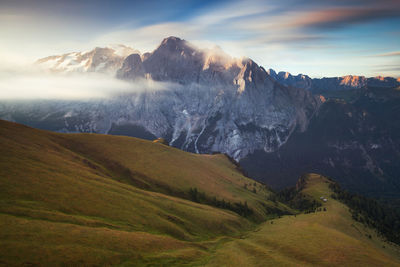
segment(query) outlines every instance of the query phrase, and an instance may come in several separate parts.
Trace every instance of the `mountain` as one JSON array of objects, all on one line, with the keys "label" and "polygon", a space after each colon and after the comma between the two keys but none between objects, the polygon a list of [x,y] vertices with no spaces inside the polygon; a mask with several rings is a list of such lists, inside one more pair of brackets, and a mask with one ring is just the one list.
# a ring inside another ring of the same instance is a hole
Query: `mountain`
[{"label": "mountain", "polygon": [[348,90],[366,88],[367,86],[376,87],[388,87],[392,88],[400,85],[400,80],[390,77],[384,77],[380,76],[367,78],[363,76],[357,76],[349,75],[341,77],[317,78],[310,78],[309,76],[300,74],[296,76],[294,76],[287,72],[281,72],[277,73],[272,69],[270,69],[266,72],[274,79],[280,83],[288,86],[292,86],[309,90],[313,91],[315,93],[321,93],[328,90]]},{"label": "mountain", "polygon": [[287,86],[293,86],[293,87],[306,89],[308,90],[312,88],[313,84],[313,79],[312,79],[308,76],[307,75],[299,74],[296,76],[294,76],[288,72],[281,72],[277,73],[272,69],[268,69],[267,72],[271,77],[280,83]]},{"label": "mountain", "polygon": [[295,196],[308,205],[307,213],[302,213],[280,202],[266,186],[244,176],[236,165],[224,155],[201,155],[188,153],[158,142],[154,142],[128,137],[93,134],[63,134],[34,129],[15,123],[0,121],[0,247],[0,264],[6,266],[36,265],[41,266],[77,265],[90,266],[120,265],[131,266],[189,265],[216,266],[227,264],[234,266],[281,265],[357,265],[396,266],[400,265],[398,248],[378,235],[375,230],[353,219],[348,207],[331,196],[333,182],[316,174],[306,175],[299,180]]},{"label": "mountain", "polygon": [[245,172],[277,189],[292,185],[302,173],[315,172],[338,179],[345,188],[371,196],[388,199],[392,202],[400,197],[399,175],[400,169],[396,167],[400,165],[398,129],[396,125],[400,124],[398,90],[391,88],[397,81],[392,78],[368,78],[356,76],[316,79],[303,75],[293,76],[289,73],[267,71],[248,58],[232,58],[219,49],[200,49],[177,37],[170,37],[163,40],[153,52],[141,54],[135,51],[122,61],[114,76],[142,89],[131,93],[120,93],[108,98],[74,101],[58,100],[0,101],[0,118],[25,124],[38,128],[61,132],[84,132],[131,136],[151,140],[162,138],[171,146],[187,151],[204,154],[225,153],[241,164]]},{"label": "mountain", "polygon": [[138,51],[123,45],[111,45],[104,48],[97,47],[89,52],[74,52],[61,55],[51,56],[40,59],[35,62],[35,64],[38,68],[49,71],[59,73],[84,72],[95,72],[115,74],[116,71],[121,67],[124,60],[127,56],[133,53],[137,53]]},{"label": "mountain", "polygon": [[117,77],[139,85],[147,86],[146,90],[136,93],[120,95],[107,99],[75,102],[49,101],[23,103],[5,102],[0,105],[0,118],[23,123],[39,128],[63,132],[93,132],[126,135],[150,139],[162,137],[171,145],[187,151],[202,153],[221,152],[239,160],[255,150],[274,151],[287,141],[294,131],[305,131],[309,121],[321,104],[320,100],[304,89],[283,86],[272,79],[264,69],[248,58],[234,59],[224,53],[219,49],[198,49],[186,41],[175,37],[170,37],[163,40],[159,47],[152,52],[143,54],[133,53],[126,58],[117,72]]},{"label": "mountain", "polygon": [[312,79],[305,75],[293,76],[288,73],[270,71],[271,76],[285,84],[295,84],[301,87],[303,82],[308,82],[305,88],[316,95],[320,95],[324,102],[311,121],[306,131],[302,133],[297,132],[282,146],[276,151],[269,153],[259,150],[242,159],[240,163],[249,175],[265,182],[276,188],[281,188],[289,186],[294,183],[299,175],[309,172],[316,172],[336,179],[349,190],[382,199],[398,207],[400,196],[400,182],[398,178],[400,174],[400,140],[398,133],[400,100],[399,82],[389,77],[382,77],[368,78],[356,76],[349,76],[332,78]]},{"label": "mountain", "polygon": [[368,87],[359,90],[331,91],[325,95],[327,99],[312,119],[306,132],[293,134],[288,142],[275,152],[267,153],[259,150],[240,161],[244,168],[251,176],[264,181],[277,188],[288,186],[294,183],[300,174],[310,172],[317,172],[336,179],[344,186],[354,192],[358,192],[379,198],[396,199],[400,198],[400,139],[400,118],[399,114],[400,104],[400,92],[397,88]]}]

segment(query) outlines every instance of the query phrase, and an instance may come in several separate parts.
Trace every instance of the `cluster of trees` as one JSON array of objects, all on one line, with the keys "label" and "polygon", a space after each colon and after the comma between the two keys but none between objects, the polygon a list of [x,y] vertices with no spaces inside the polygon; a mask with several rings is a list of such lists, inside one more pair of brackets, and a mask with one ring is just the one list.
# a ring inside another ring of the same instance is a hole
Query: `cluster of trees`
[{"label": "cluster of trees", "polygon": [[292,213],[288,211],[282,209],[276,206],[275,207],[271,206],[269,206],[263,202],[260,202],[260,203],[263,207],[267,215],[273,215],[279,217],[279,218],[284,215],[292,215]]},{"label": "cluster of trees", "polygon": [[273,197],[272,195],[270,200],[275,201],[279,201],[285,203],[291,207],[291,208],[296,209],[302,211],[306,213],[315,212],[316,209],[321,206],[321,203],[302,194],[296,187],[292,187],[292,188],[283,189],[274,196]]},{"label": "cluster of trees", "polygon": [[227,209],[232,211],[244,217],[248,217],[252,215],[253,214],[253,210],[252,209],[248,207],[247,201],[243,202],[245,203],[240,202],[236,202],[232,203],[223,199],[220,200],[215,197],[216,196],[212,197],[207,196],[204,192],[200,192],[195,188],[190,188],[189,193],[188,191],[189,198],[191,201],[203,204],[205,204],[224,209]]},{"label": "cluster of trees", "polygon": [[[254,181],[253,187],[251,191],[256,194],[257,194],[257,190],[256,187],[257,185]],[[246,184],[246,182],[243,187],[245,188],[243,189],[250,190],[249,187],[251,186],[251,182],[250,184]]]},{"label": "cluster of trees", "polygon": [[354,194],[342,189],[339,184],[333,182],[330,186],[334,193],[331,198],[337,199],[346,204],[351,210],[353,219],[375,228],[390,241],[400,244],[400,211],[389,207],[373,199],[356,194]]}]

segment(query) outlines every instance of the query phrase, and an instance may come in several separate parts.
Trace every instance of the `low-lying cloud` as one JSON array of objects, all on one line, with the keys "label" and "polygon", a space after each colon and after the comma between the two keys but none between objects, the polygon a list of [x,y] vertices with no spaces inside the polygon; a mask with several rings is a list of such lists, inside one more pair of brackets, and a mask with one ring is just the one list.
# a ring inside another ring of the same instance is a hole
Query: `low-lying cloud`
[{"label": "low-lying cloud", "polygon": [[28,72],[9,72],[0,74],[0,99],[7,100],[13,100],[46,99],[73,100],[106,98],[123,94],[139,93],[147,91],[156,91],[168,89],[176,85],[170,83],[158,82],[151,80],[139,80],[132,82],[123,81],[107,75],[102,74],[90,73],[64,74],[56,74]]}]

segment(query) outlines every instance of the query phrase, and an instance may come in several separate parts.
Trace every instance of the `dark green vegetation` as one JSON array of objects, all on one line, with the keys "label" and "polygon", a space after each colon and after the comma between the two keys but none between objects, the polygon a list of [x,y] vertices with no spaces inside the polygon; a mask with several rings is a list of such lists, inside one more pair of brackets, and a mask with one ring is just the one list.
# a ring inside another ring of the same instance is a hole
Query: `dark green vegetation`
[{"label": "dark green vegetation", "polygon": [[274,153],[266,153],[258,151],[240,162],[249,175],[265,182],[275,188],[283,188],[295,183],[299,176],[304,173],[315,172],[334,178],[345,188],[352,192],[356,192],[376,198],[386,198],[389,203],[396,203],[395,199],[400,199],[400,90],[391,88],[368,88],[363,90],[330,91],[324,92],[327,100],[311,121],[307,131],[303,133],[295,132],[284,146]]},{"label": "dark green vegetation", "polygon": [[309,213],[310,212],[314,212],[317,208],[321,207],[321,203],[308,195],[302,193],[302,191],[306,185],[307,176],[303,175],[298,181],[295,187],[290,187],[282,190],[276,195],[271,196],[283,203],[287,204],[294,209],[305,212]]},{"label": "dark green vegetation", "polygon": [[[0,121],[0,258],[0,266],[52,266],[65,265],[69,266],[138,265],[142,266],[213,265],[259,266],[296,264],[309,265],[368,263],[389,266],[398,264],[396,248],[380,239],[374,231],[353,220],[345,206],[334,200],[322,204],[326,211],[301,214],[281,202],[266,186],[244,176],[235,165],[224,155],[198,155],[185,152],[162,144],[128,137],[91,134],[61,134],[38,130],[14,123]],[[320,203],[319,194],[329,195],[328,182],[319,176],[305,176],[296,190],[311,203]],[[321,187],[324,192],[315,191]]]},{"label": "dark green vegetation", "polygon": [[358,194],[354,194],[342,189],[338,183],[331,183],[330,187],[334,193],[332,197],[341,201],[347,205],[351,210],[353,219],[366,224],[377,229],[387,239],[400,245],[400,210],[391,208],[375,200]]},{"label": "dark green vegetation", "polygon": [[144,128],[142,126],[130,124],[120,125],[112,124],[111,128],[108,133],[108,134],[115,135],[130,136],[134,136],[138,138],[149,140],[153,140],[158,138],[149,132]]}]

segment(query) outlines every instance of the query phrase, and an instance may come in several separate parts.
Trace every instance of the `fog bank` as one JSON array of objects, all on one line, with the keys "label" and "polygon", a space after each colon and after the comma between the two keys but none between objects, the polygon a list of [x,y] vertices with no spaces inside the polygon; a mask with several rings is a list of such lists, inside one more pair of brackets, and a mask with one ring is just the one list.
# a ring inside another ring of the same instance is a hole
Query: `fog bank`
[{"label": "fog bank", "polygon": [[168,89],[176,85],[170,83],[158,82],[151,80],[141,80],[130,82],[120,80],[108,75],[92,73],[56,74],[47,73],[29,72],[0,72],[0,100],[18,100],[43,99],[66,100],[81,100],[104,98],[110,97],[121,94],[138,93],[146,91],[155,91]]}]

